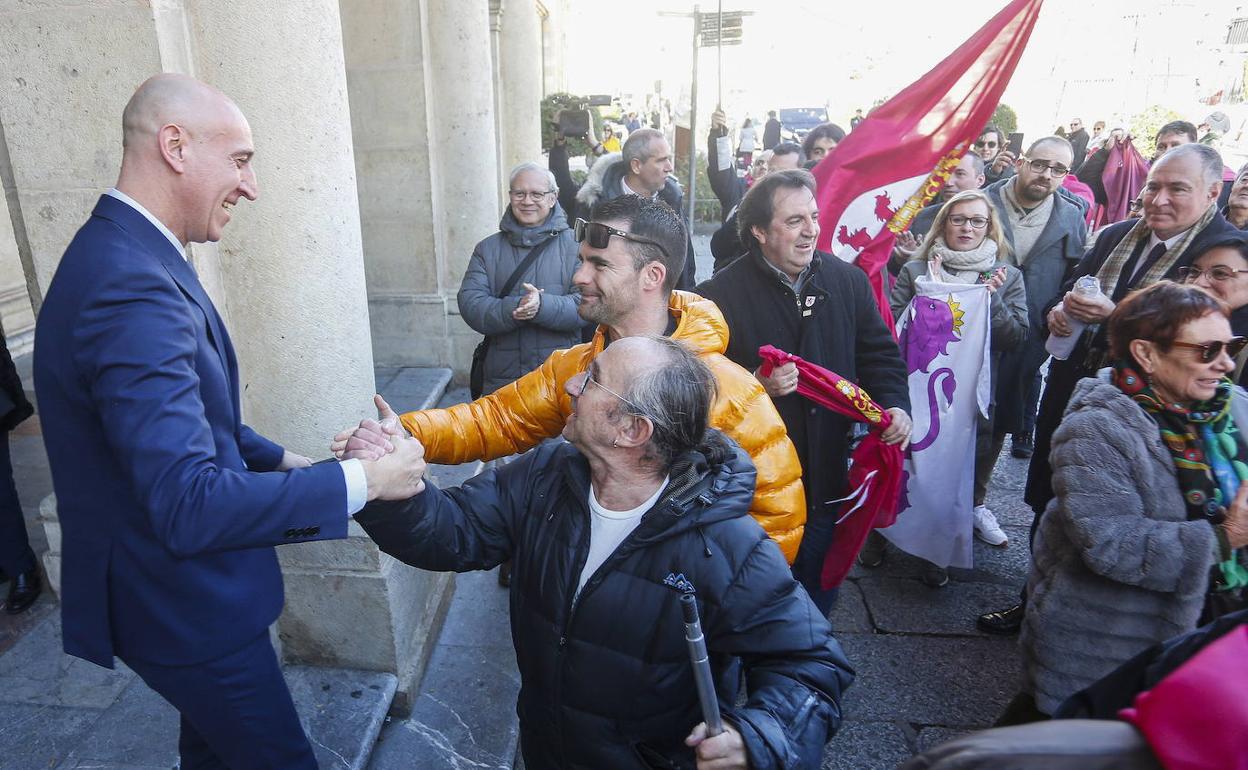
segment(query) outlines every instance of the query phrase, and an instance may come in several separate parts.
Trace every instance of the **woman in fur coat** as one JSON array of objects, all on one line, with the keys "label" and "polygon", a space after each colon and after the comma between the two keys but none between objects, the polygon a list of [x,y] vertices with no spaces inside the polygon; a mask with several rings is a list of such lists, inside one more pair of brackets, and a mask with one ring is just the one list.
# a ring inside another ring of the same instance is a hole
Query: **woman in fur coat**
[{"label": "woman in fur coat", "polygon": [[1228,379],[1245,339],[1233,336],[1225,303],[1196,288],[1162,281],[1121,301],[1109,319],[1109,345],[1115,365],[1080,381],[1052,444],[1054,498],[1049,504],[1036,535],[1028,584],[1029,598],[1020,640],[1024,663],[1024,694],[1013,702],[1002,723],[1051,715],[1060,703],[1155,643],[1189,631],[1242,600],[1248,580],[1245,556],[1248,533],[1248,449],[1243,426],[1248,426],[1248,396]]}]

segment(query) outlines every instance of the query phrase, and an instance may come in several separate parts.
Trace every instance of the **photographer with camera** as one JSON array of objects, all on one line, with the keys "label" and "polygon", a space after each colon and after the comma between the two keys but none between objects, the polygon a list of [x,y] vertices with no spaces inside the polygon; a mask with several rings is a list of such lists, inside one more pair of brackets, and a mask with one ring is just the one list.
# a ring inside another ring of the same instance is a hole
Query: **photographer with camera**
[{"label": "photographer with camera", "polygon": [[[674,158],[670,144],[659,130],[645,128],[632,132],[624,143],[620,153],[607,153],[595,137],[588,110],[574,111],[563,110],[559,114],[554,143],[549,152],[549,168],[555,176],[560,191],[559,201],[570,219],[582,218],[589,220],[599,205],[622,195],[631,194],[662,201],[679,214],[682,210],[683,194],[673,174]],[[584,184],[578,186],[572,178],[569,166],[566,142],[567,136],[579,136],[590,145],[596,160],[591,162],[588,176]],[[690,291],[696,283],[694,252],[691,237],[687,236],[686,254],[682,273],[675,288]],[[578,120],[568,118],[568,112],[583,113],[585,117]],[[586,126],[582,133],[570,133]]]}]

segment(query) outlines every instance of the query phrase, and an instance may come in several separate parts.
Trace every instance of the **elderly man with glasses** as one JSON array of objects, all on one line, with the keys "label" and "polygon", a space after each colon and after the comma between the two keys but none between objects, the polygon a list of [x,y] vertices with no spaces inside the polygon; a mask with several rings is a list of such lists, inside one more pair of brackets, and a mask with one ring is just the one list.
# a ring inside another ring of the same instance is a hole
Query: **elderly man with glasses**
[{"label": "elderly man with glasses", "polygon": [[[854,676],[827,622],[790,575],[780,551],[747,515],[754,493],[754,467],[744,452],[709,425],[719,379],[706,364],[706,357],[667,337],[650,335],[619,339],[563,383],[561,398],[569,402],[561,442],[550,442],[503,468],[486,472],[453,489],[442,491],[432,483],[402,503],[368,505],[355,518],[384,551],[409,564],[429,570],[481,571],[509,558],[515,563],[510,616],[521,685],[518,701],[521,750],[527,767],[550,768],[818,768],[825,743],[841,723],[840,699]],[[692,594],[698,606],[725,731],[708,738],[686,644],[681,603]],[[389,434],[398,454],[419,470],[426,461],[419,442],[396,431]],[[614,227],[605,237],[613,245],[628,238]]]},{"label": "elderly man with glasses", "polygon": [[[678,215],[663,202],[629,194],[603,203],[592,221],[577,221],[573,234],[580,243],[580,264],[572,280],[581,295],[580,317],[599,325],[592,341],[552,353],[537,369],[495,392],[470,403],[397,415],[378,397],[379,417],[383,423],[397,420],[424,445],[427,459],[438,464],[457,464],[479,459],[488,460],[521,452],[560,434],[574,405],[564,386],[587,369],[596,355],[620,338],[658,334],[680,341],[695,351],[714,373],[719,391],[711,412],[711,425],[731,437],[749,454],[758,471],[751,513],[791,562],[796,555],[806,516],[798,459],[781,418],[760,384],[746,371],[722,355],[728,343],[728,327],[714,303],[673,288],[684,264],[686,233]],[[369,447],[376,453],[392,448],[377,422],[369,420],[336,436],[332,449],[338,454],[357,447]]]},{"label": "elderly man with glasses", "polygon": [[557,200],[558,189],[550,171],[535,163],[523,163],[510,172],[509,203],[499,224],[499,230],[478,243],[470,259],[457,298],[461,316],[472,329],[485,336],[483,359],[479,365],[481,394],[493,392],[539,366],[555,350],[578,344],[583,322],[576,311],[581,297],[571,283],[577,264],[577,245],[566,217]]}]

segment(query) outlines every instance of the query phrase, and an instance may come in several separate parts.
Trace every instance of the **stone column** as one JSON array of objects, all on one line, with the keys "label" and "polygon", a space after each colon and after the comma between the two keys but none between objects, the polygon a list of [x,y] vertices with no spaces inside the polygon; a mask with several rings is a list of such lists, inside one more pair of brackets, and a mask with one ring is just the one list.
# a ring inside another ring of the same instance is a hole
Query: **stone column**
[{"label": "stone column", "polygon": [[388,0],[379,7],[340,0],[355,146],[374,356],[379,365],[450,366],[461,381],[465,380],[472,349],[480,339],[461,320],[454,299],[475,243],[496,230],[501,210],[491,57],[484,54],[490,50],[488,3],[459,4],[450,0]]},{"label": "stone column", "polygon": [[454,299],[476,242],[498,229],[499,169],[495,147],[493,89],[490,67],[482,61],[481,53],[490,49],[487,3],[463,3],[458,0],[427,0],[428,16],[426,27],[428,115],[432,153],[434,222],[440,287],[448,302],[448,326],[449,361],[461,379],[466,374],[472,351],[480,338],[459,319]]},{"label": "stone column", "polygon": [[[0,153],[0,170],[20,252],[25,236],[35,294],[40,297],[66,245],[100,193],[114,183],[120,160],[121,109],[139,82],[160,71],[186,72],[218,87],[234,98],[250,121],[257,149],[260,200],[240,204],[220,246],[193,247],[191,258],[227,321],[240,358],[245,419],[257,429],[298,452],[324,458],[330,435],[369,411],[374,387],[359,210],[338,5],[334,0],[43,0],[0,12],[0,99],[5,153]],[[288,661],[394,672],[399,677],[399,708],[417,681],[452,585],[449,575],[420,572],[382,555],[354,523],[349,540],[281,547],[288,603],[277,628]],[[40,507],[53,549],[44,562],[56,587],[60,537],[52,498]]]},{"label": "stone column", "polygon": [[[11,219],[0,206],[0,327],[3,331],[7,348],[11,356],[16,357],[29,352],[33,346],[34,315],[22,261],[20,257]],[[32,383],[24,382],[25,387],[30,388]]]},{"label": "stone column", "polygon": [[502,145],[500,172],[505,176],[511,168],[524,161],[540,161],[541,149],[540,106],[543,94],[541,21],[534,0],[504,0],[499,35],[498,54],[500,118]]}]

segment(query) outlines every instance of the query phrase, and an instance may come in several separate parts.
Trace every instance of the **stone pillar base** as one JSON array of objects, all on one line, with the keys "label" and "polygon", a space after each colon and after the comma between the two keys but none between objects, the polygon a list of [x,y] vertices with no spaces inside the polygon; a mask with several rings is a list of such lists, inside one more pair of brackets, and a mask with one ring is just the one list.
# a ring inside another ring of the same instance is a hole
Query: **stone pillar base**
[{"label": "stone pillar base", "polygon": [[400,716],[408,715],[454,591],[454,574],[417,570],[381,552],[354,521],[348,539],[285,546],[278,548],[285,581],[286,605],[276,627],[285,661],[311,665],[390,672],[399,678],[391,713]]}]

